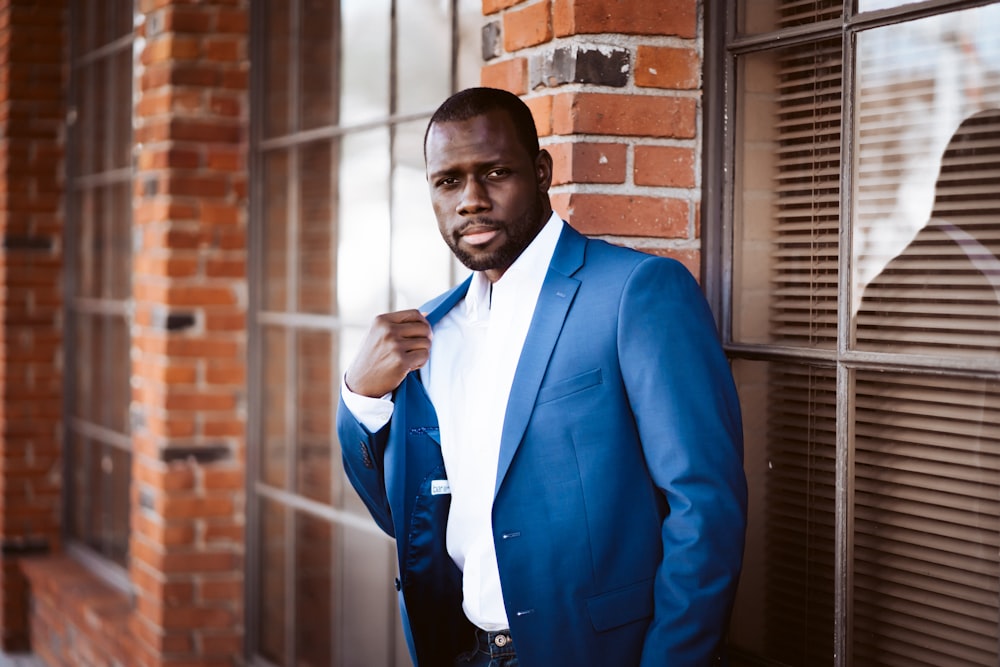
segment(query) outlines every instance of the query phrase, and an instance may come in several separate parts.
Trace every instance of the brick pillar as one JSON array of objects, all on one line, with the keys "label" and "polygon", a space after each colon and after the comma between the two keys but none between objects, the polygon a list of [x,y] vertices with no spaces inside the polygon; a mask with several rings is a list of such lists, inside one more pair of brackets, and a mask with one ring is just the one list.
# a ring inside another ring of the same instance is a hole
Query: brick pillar
[{"label": "brick pillar", "polygon": [[0,0],[0,103],[0,353],[0,562],[0,624],[2,649],[12,651],[27,649],[27,586],[18,566],[19,556],[54,549],[59,538],[61,378],[61,234],[62,230],[64,85],[63,53],[65,2],[28,3]]},{"label": "brick pillar", "polygon": [[700,177],[701,15],[698,0],[620,0],[612,4],[602,0],[482,0],[487,22],[483,29],[483,85],[505,88],[523,97],[533,111],[542,141],[554,158],[553,208],[581,232],[683,261],[697,278],[700,271]]},{"label": "brick pillar", "polygon": [[140,648],[135,665],[241,665],[243,612],[245,417],[246,211],[248,108],[248,0],[206,0],[199,3],[139,0],[144,41],[137,72],[135,222],[133,365],[133,423],[134,427],[133,500],[130,576],[138,594],[131,625]]}]

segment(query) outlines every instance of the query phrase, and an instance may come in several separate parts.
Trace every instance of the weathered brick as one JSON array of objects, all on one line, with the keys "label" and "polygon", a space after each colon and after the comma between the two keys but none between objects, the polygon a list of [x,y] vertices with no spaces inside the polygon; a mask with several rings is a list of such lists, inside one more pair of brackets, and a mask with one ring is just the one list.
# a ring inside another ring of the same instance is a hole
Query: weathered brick
[{"label": "weathered brick", "polygon": [[524,57],[486,64],[481,71],[481,81],[483,86],[504,89],[521,96],[527,92],[527,61]]},{"label": "weathered brick", "polygon": [[691,147],[655,146],[636,146],[634,154],[634,181],[636,185],[692,188],[696,185],[695,162],[695,153]]},{"label": "weathered brick", "polygon": [[485,15],[490,15],[525,2],[527,0],[482,0],[482,13]]},{"label": "weathered brick", "polygon": [[635,80],[637,86],[677,90],[692,90],[700,87],[701,64],[697,51],[693,48],[680,48],[640,45],[637,50]]},{"label": "weathered brick", "polygon": [[575,141],[550,144],[545,147],[553,157],[553,186],[569,183],[624,183],[626,174],[627,147],[623,144],[582,142]]},{"label": "weathered brick", "polygon": [[551,41],[553,36],[551,14],[551,4],[550,0],[543,1],[528,5],[523,8],[506,12],[503,16],[503,42],[505,50],[510,52]]},{"label": "weathered brick", "polygon": [[695,137],[697,117],[697,104],[696,99],[645,95],[611,94],[582,92],[557,94],[554,98],[552,113],[554,134],[597,134],[689,139]]},{"label": "weathered brick", "polygon": [[554,0],[553,15],[553,26],[556,37],[585,34],[610,33],[669,36],[693,38],[697,35],[698,3],[687,0],[661,0],[654,2],[647,0],[617,0],[613,4],[603,0]]},{"label": "weathered brick", "polygon": [[648,196],[593,193],[571,193],[553,197],[553,204],[558,210],[563,211],[575,228],[585,234],[666,238],[687,238],[691,204],[685,200]]}]

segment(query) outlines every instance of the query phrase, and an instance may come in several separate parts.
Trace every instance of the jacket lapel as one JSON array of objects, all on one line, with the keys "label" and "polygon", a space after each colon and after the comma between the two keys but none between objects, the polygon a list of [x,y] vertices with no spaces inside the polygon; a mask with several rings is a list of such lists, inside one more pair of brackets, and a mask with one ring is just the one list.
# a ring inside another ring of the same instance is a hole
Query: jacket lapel
[{"label": "jacket lapel", "polygon": [[571,277],[583,264],[586,238],[565,223],[540,292],[511,387],[502,433],[495,490],[494,495],[499,490],[521,441],[534,406],[535,400],[550,358],[579,285],[580,281]]}]

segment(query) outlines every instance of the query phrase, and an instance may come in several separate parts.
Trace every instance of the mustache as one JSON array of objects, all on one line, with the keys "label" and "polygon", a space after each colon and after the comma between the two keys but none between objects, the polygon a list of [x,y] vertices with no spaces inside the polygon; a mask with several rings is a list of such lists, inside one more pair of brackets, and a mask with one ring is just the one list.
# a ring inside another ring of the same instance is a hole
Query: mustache
[{"label": "mustache", "polygon": [[461,227],[459,227],[453,233],[459,236],[463,235],[467,230],[474,227],[481,228],[486,228],[494,230],[499,229],[503,226],[501,222],[494,219],[483,217],[481,217],[466,221]]}]

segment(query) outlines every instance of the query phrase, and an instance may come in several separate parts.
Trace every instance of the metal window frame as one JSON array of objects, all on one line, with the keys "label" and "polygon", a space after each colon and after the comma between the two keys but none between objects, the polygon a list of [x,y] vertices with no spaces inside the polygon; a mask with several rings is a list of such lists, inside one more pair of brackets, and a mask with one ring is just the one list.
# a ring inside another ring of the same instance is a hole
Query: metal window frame
[{"label": "metal window frame", "polygon": [[[390,0],[389,97],[388,115],[356,124],[334,123],[306,130],[294,128],[278,136],[265,136],[266,80],[263,67],[251,67],[250,109],[248,271],[248,394],[246,516],[246,575],[244,579],[244,652],[249,666],[276,667],[258,653],[259,612],[264,603],[259,580],[262,565],[260,560],[262,500],[278,503],[290,520],[300,511],[334,525],[346,525],[382,536],[381,530],[348,513],[290,491],[269,486],[261,481],[262,416],[264,408],[263,383],[263,333],[270,326],[292,333],[314,329],[338,333],[344,325],[339,316],[297,312],[291,307],[284,312],[265,311],[262,297],[265,201],[264,164],[268,153],[286,150],[291,157],[289,180],[293,180],[298,149],[318,140],[334,139],[365,130],[389,128],[389,169],[396,170],[396,129],[401,123],[429,118],[434,109],[404,114],[398,113],[396,92],[399,19],[397,8],[401,0]],[[251,2],[249,54],[252,63],[263,63],[267,46],[266,13],[263,3]],[[448,0],[452,44],[449,90],[456,91],[459,69],[458,56],[460,0]],[[298,120],[299,61],[294,39],[289,42],[288,80],[294,81],[288,113]],[[290,603],[285,609],[284,663],[296,664],[295,609]],[[289,242],[286,268],[290,303],[299,297],[296,281],[297,247]],[[284,398],[289,430],[295,427],[295,377],[289,377]],[[293,601],[295,566],[294,558],[286,558],[284,589],[285,600]],[[297,540],[294,519],[285,522],[286,549],[293,554]],[[294,228],[297,224],[297,195],[289,196],[288,222]],[[287,368],[296,368],[294,338],[289,337]],[[295,447],[288,447],[286,474],[294,475]],[[302,0],[293,0],[289,3],[293,24],[299,18]],[[392,201],[393,186],[392,178],[387,180],[386,200]],[[341,46],[338,33],[333,57],[337,59]],[[339,88],[334,86],[332,103],[337,104]],[[293,479],[288,478],[286,489],[294,489]],[[392,307],[393,291],[391,283],[388,298]],[[285,439],[293,443],[292,432]],[[289,239],[296,229],[288,229]],[[339,385],[332,390],[339,396]]]},{"label": "metal window frame", "polygon": [[[851,601],[853,534],[852,496],[853,386],[856,371],[881,370],[995,379],[1000,377],[1000,359],[963,359],[849,349],[850,314],[852,270],[852,170],[854,145],[848,130],[854,127],[856,91],[855,63],[857,35],[864,31],[962,10],[996,4],[997,0],[923,0],[876,11],[858,12],[854,0],[844,0],[843,18],[751,35],[736,34],[736,4],[725,0],[709,0],[705,3],[703,212],[703,287],[721,326],[724,347],[731,360],[772,361],[835,367],[837,384],[836,469],[834,572],[834,634],[830,647],[835,667],[849,667],[853,662],[850,650],[853,631]],[[734,111],[738,102],[735,82],[737,58],[745,55],[833,38],[841,39],[843,56],[842,117],[840,176],[840,215],[842,222],[839,230],[837,346],[834,350],[734,342],[732,335],[734,290],[733,259],[737,250],[734,238],[735,156]],[[740,654],[747,664],[775,664],[756,656]]]},{"label": "metal window frame", "polygon": [[[125,52],[132,53],[135,39],[134,32],[118,37],[86,53],[76,53],[82,38],[79,31],[70,30],[67,35],[68,55],[68,70],[66,131],[64,212],[65,216],[63,266],[61,282],[64,296],[63,309],[63,350],[64,360],[61,437],[66,445],[63,450],[62,537],[69,553],[98,577],[129,596],[134,593],[127,569],[78,539],[71,529],[75,498],[79,496],[74,473],[77,463],[72,444],[82,437],[100,441],[104,445],[131,452],[131,440],[128,436],[76,417],[75,409],[79,392],[88,389],[78,386],[76,371],[79,355],[74,341],[77,334],[78,313],[97,315],[123,315],[127,324],[131,315],[131,300],[85,297],[76,296],[76,278],[79,267],[79,211],[71,203],[79,193],[89,190],[103,193],[107,186],[132,183],[135,167],[107,169],[99,173],[79,174],[80,136],[76,103],[81,92],[79,73],[83,67],[99,65],[113,71],[115,57]],[[91,0],[71,0],[67,12],[68,24],[96,29],[102,27],[80,20],[95,3]],[[113,115],[109,114],[102,120],[108,140],[103,147],[105,163],[109,165],[115,138],[112,126]],[[113,108],[117,86],[106,86],[102,92],[104,108]],[[127,116],[132,117],[134,110],[130,103]],[[110,271],[110,262],[105,261],[104,271]],[[128,85],[131,91],[134,84],[130,77]],[[131,212],[131,206],[122,209]]]}]

